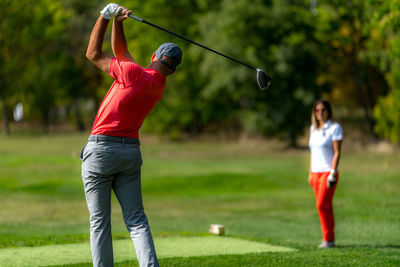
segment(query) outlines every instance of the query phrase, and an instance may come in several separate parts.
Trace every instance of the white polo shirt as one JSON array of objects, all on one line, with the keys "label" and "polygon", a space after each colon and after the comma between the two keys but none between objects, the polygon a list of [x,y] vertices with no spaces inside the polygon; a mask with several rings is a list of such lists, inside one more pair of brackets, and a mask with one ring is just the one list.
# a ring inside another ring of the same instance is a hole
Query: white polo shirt
[{"label": "white polo shirt", "polygon": [[315,129],[312,124],[310,128],[310,133],[309,146],[311,153],[311,172],[315,173],[320,172],[326,172],[330,171],[333,157],[334,155],[333,145],[333,141],[343,140],[343,134],[341,126],[338,123],[328,120],[321,129]]}]

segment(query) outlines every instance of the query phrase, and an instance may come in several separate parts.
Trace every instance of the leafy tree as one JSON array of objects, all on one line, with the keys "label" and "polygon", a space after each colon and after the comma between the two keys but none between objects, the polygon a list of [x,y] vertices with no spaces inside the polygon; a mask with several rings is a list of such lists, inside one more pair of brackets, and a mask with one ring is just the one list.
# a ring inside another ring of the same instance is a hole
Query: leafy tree
[{"label": "leafy tree", "polygon": [[63,48],[64,44],[62,37],[67,28],[67,24],[68,20],[72,14],[64,9],[60,1],[44,0],[40,0],[29,5],[29,14],[32,19],[31,23],[25,26],[27,33],[24,39],[30,41],[30,45],[27,49],[28,56],[26,59],[26,69],[24,73],[25,79],[29,89],[25,92],[30,96],[32,112],[40,117],[45,129],[49,126],[57,104],[57,100],[61,98],[63,90],[66,80],[63,76],[66,60]]},{"label": "leafy tree", "polygon": [[[172,40],[180,45],[184,52],[182,65],[178,69],[176,74],[170,78],[165,95],[144,125],[144,130],[168,133],[172,136],[179,136],[183,131],[192,134],[201,133],[212,124],[230,128],[236,131],[261,132],[267,135],[278,136],[289,141],[290,145],[295,146],[298,135],[302,134],[304,127],[308,122],[309,114],[312,103],[325,87],[317,85],[315,79],[319,64],[316,42],[314,36],[315,17],[309,9],[309,1],[253,1],[251,5],[245,0],[225,1],[177,1],[159,0],[142,3],[130,2],[130,6],[138,16],[234,57],[264,69],[273,77],[273,85],[269,92],[258,91],[255,72],[195,46],[137,22],[124,23],[132,54],[141,64],[146,65],[152,52],[163,42]],[[172,20],[164,14],[175,14]],[[159,10],[159,6],[166,7]]]},{"label": "leafy tree", "polygon": [[384,75],[378,67],[365,59],[364,55],[370,52],[367,44],[373,31],[373,27],[371,23],[371,16],[374,12],[374,9],[379,7],[381,1],[371,1],[368,5],[368,1],[358,0],[347,1],[341,0],[330,1],[320,0],[316,9],[318,19],[316,36],[321,43],[321,51],[324,58],[322,69],[317,80],[320,84],[324,84],[332,88],[330,98],[335,103],[353,109],[361,107],[364,112],[364,116],[369,126],[370,133],[374,135],[374,129],[375,121],[373,115],[373,109],[379,97],[387,92],[388,86],[385,80]]},{"label": "leafy tree", "polygon": [[[183,61],[174,75],[170,77],[163,98],[144,125],[144,131],[168,134],[172,137],[178,137],[182,134],[200,134],[213,128],[274,136],[287,140],[289,145],[296,146],[297,138],[308,124],[312,102],[323,94],[328,94],[333,102],[348,107],[362,107],[371,130],[375,129],[378,134],[395,142],[399,140],[399,78],[399,1],[351,0],[255,0],[250,3],[245,0],[164,0],[142,1],[120,1],[140,17],[252,65],[266,70],[273,79],[271,88],[265,92],[259,90],[256,81],[256,72],[137,21],[129,20],[124,24],[129,48],[135,59],[144,67],[148,65],[151,55],[162,42],[170,41],[178,43],[183,51]],[[19,1],[2,0],[0,4],[0,90],[4,132],[8,132],[9,111],[16,102],[22,100],[30,121],[40,119],[45,126],[57,121],[60,107],[66,107],[68,117],[81,131],[94,115],[112,80],[108,75],[100,72],[84,57],[90,32],[101,9],[108,1],[51,0]],[[89,101],[96,104],[86,115],[82,108]],[[110,52],[110,26],[104,47]],[[20,6],[24,6],[24,12],[20,12]]]},{"label": "leafy tree", "polygon": [[[28,120],[40,119],[45,128],[57,120],[58,114],[57,110],[61,107],[65,107],[74,113],[74,120],[79,130],[83,130],[85,123],[80,107],[79,102],[84,99],[90,97],[98,104],[101,99],[97,94],[97,90],[103,82],[102,75],[84,58],[90,31],[97,16],[100,4],[96,1],[80,1],[74,0],[54,1],[50,0],[30,1],[24,0],[22,1],[2,1],[0,6],[3,13],[1,22],[2,35],[0,36],[1,44],[0,62],[5,64],[1,64],[0,75],[1,82],[0,94],[3,105],[3,123],[5,132],[8,132],[8,124],[9,110],[16,100],[24,102],[25,113]],[[15,77],[15,73],[19,73],[17,80]],[[25,12],[20,12],[22,5]]]},{"label": "leafy tree", "polygon": [[365,3],[369,7],[370,13],[370,37],[367,44],[368,49],[364,55],[364,60],[369,62],[381,70],[390,89],[388,94],[379,98],[374,110],[374,117],[377,122],[375,127],[376,133],[383,137],[388,139],[395,143],[400,143],[400,33],[399,29],[400,23],[400,1],[385,1],[382,3],[370,0]]},{"label": "leafy tree", "polygon": [[[25,34],[26,36],[26,30],[21,25],[30,24],[28,13],[20,11],[21,7],[29,1],[19,1],[18,4],[14,1],[8,0],[2,0],[0,3],[0,17],[1,15],[0,25],[0,98],[2,106],[2,117],[4,134],[9,135],[9,122],[10,110],[12,105],[11,101],[18,91],[18,79],[24,66],[24,54],[21,48],[21,43]],[[18,77],[14,74],[19,74]]]},{"label": "leafy tree", "polygon": [[[221,1],[218,9],[206,13],[199,21],[201,33],[211,46],[230,55],[235,58],[243,59],[251,65],[265,69],[273,78],[271,88],[266,92],[258,91],[254,72],[234,63],[208,53],[204,53],[204,59],[201,66],[203,75],[209,77],[208,83],[201,93],[209,103],[224,103],[220,106],[211,106],[209,113],[214,115],[213,119],[223,118],[235,114],[247,131],[260,132],[287,140],[290,146],[296,146],[297,137],[302,134],[305,125],[309,123],[308,119],[312,103],[319,95],[323,87],[318,86],[315,79],[319,65],[316,42],[314,38],[314,32],[315,18],[308,8],[308,1],[253,1],[250,6],[247,1],[241,0],[234,1]],[[222,105],[225,112],[219,110]]]},{"label": "leafy tree", "polygon": [[[71,14],[68,20],[66,29],[61,36],[63,44],[62,51],[64,64],[63,72],[60,78],[63,84],[62,91],[62,103],[57,103],[67,106],[72,113],[73,120],[78,130],[83,131],[88,123],[87,118],[83,117],[85,112],[82,108],[82,103],[87,103],[89,99],[94,103],[94,107],[98,107],[103,96],[99,94],[99,89],[108,86],[104,84],[104,77],[92,63],[85,56],[90,33],[96,20],[99,15],[99,9],[108,2],[100,3],[94,0],[87,1],[73,0],[62,0],[64,10],[68,10]],[[90,109],[90,122],[94,117],[95,113],[95,109]]]},{"label": "leafy tree", "polygon": [[[37,111],[45,124],[48,124],[51,110],[55,105],[59,90],[56,89],[60,87],[58,78],[62,72],[63,68],[60,64],[62,56],[60,52],[60,36],[66,27],[66,22],[69,14],[63,10],[59,1],[43,0],[33,2],[24,0],[22,1],[2,1],[0,9],[3,13],[1,23],[2,32],[1,37],[1,53],[0,58],[1,68],[0,72],[1,86],[1,96],[3,104],[3,121],[5,133],[8,134],[8,113],[7,111],[10,99],[18,94],[18,96],[28,102],[28,110],[32,111],[31,116]],[[20,11],[23,6],[23,12]]]}]

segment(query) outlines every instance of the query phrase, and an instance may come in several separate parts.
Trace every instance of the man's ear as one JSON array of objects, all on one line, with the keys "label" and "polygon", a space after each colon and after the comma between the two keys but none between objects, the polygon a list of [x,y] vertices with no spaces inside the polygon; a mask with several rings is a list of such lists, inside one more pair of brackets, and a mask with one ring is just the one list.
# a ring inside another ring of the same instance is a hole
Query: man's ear
[{"label": "man's ear", "polygon": [[155,53],[154,52],[151,58],[151,62],[153,62],[156,57]]}]

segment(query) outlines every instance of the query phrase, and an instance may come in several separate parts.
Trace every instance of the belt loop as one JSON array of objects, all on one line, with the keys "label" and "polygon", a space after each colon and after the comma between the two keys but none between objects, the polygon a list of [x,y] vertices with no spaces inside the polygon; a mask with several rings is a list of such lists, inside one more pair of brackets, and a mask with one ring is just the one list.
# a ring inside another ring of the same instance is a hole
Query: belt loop
[{"label": "belt loop", "polygon": [[125,138],[122,138],[123,144],[124,146],[125,144]]},{"label": "belt loop", "polygon": [[98,143],[98,135],[95,135],[96,143]]}]

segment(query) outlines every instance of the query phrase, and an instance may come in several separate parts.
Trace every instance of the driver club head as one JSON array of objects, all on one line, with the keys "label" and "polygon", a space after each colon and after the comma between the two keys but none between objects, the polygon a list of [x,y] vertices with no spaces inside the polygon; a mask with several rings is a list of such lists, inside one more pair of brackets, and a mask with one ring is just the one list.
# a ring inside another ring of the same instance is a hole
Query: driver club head
[{"label": "driver club head", "polygon": [[257,82],[261,90],[266,90],[270,85],[272,79],[262,70],[257,68]]}]

